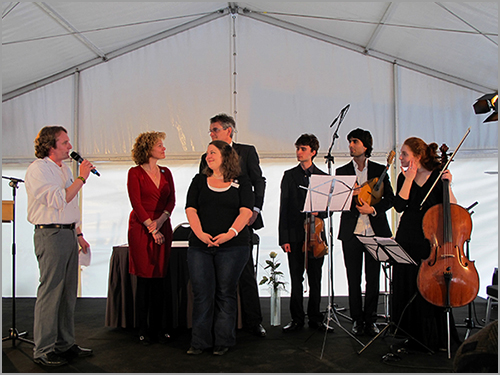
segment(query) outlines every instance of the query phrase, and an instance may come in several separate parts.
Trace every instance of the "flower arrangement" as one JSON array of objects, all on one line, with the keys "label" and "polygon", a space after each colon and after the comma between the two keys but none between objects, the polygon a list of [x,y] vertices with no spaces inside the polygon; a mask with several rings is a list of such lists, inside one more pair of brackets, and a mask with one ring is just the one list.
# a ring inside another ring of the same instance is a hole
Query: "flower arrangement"
[{"label": "flower arrangement", "polygon": [[270,260],[266,260],[267,266],[263,269],[270,269],[269,273],[270,275],[269,277],[263,276],[259,284],[260,285],[267,284],[271,286],[275,292],[281,288],[285,291],[285,282],[280,280],[283,276],[283,272],[277,270],[281,264],[277,262],[277,253],[273,251],[270,254]]}]

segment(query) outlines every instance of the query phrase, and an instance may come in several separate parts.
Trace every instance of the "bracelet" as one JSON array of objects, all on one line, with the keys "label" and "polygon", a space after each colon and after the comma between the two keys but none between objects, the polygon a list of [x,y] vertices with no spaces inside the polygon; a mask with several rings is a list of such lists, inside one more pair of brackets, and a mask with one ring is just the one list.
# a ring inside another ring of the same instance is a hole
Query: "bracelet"
[{"label": "bracelet", "polygon": [[80,176],[78,176],[77,179],[81,180],[83,183],[84,185],[86,183],[86,179],[84,177]]},{"label": "bracelet", "polygon": [[80,236],[83,237],[83,233],[79,233],[75,236],[80,237]]},{"label": "bracelet", "polygon": [[235,237],[238,236],[239,233],[235,228],[231,227],[228,229],[234,231],[235,235]]},{"label": "bracelet", "polygon": [[167,220],[169,218],[171,214],[169,214],[171,213],[165,210],[162,212],[167,215]]},{"label": "bracelet", "polygon": [[156,234],[158,231],[158,229],[154,229],[156,230],[152,231],[152,234]]}]

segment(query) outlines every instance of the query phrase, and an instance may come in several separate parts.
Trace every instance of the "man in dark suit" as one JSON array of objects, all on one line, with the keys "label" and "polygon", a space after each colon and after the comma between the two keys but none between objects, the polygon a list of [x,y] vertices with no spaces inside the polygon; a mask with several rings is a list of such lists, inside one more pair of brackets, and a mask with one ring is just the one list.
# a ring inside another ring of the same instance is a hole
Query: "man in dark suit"
[{"label": "man in dark suit", "polygon": [[[291,288],[290,309],[292,321],[282,328],[284,332],[291,332],[299,330],[304,326],[305,316],[303,305],[303,288],[304,272],[306,268],[309,284],[309,296],[307,310],[309,328],[326,329],[333,332],[333,328],[326,326],[323,321],[325,316],[320,312],[322,267],[324,262],[324,256],[317,258],[309,251],[306,265],[305,254],[302,250],[305,239],[305,230],[304,226],[306,214],[301,212],[304,206],[307,190],[300,187],[309,187],[309,179],[312,174],[327,175],[323,171],[316,167],[313,161],[317,154],[319,147],[319,142],[313,134],[302,134],[295,143],[297,159],[300,164],[285,172],[281,183],[279,226],[279,244],[287,254],[291,281]],[[322,212],[319,217],[323,218],[327,214]]]},{"label": "man in dark suit", "polygon": [[[210,118],[210,128],[209,132],[212,140],[221,140],[226,142],[232,146],[239,156],[242,175],[247,175],[250,179],[253,187],[254,197],[254,204],[253,215],[248,225],[253,235],[253,230],[258,230],[264,226],[261,214],[263,205],[266,182],[265,177],[263,177],[257,152],[253,145],[242,144],[233,142],[232,138],[236,130],[236,126],[234,118],[225,114],[220,114]],[[249,260],[239,280],[239,290],[242,313],[243,328],[248,331],[260,337],[266,337],[266,331],[262,324],[262,316],[253,260],[253,256],[250,256]],[[204,153],[201,159],[200,166],[200,174],[207,164]],[[253,244],[248,244],[252,248]]]},{"label": "man in dark suit", "polygon": [[[385,213],[393,206],[394,194],[387,174],[383,181],[384,189],[382,199],[372,206],[360,199],[356,200],[359,190],[354,191],[350,210],[342,212],[338,238],[342,241],[342,247],[347,275],[350,313],[353,320],[352,332],[356,335],[366,334],[373,337],[380,332],[376,324],[379,293],[380,263],[365,251],[364,245],[359,241],[355,235],[391,237],[392,233]],[[359,128],[350,132],[347,137],[352,161],[336,170],[336,175],[357,175],[357,187],[363,185],[366,181],[376,177],[381,177],[386,167],[367,159],[371,156],[373,141],[370,132]],[[365,262],[365,301],[363,310],[361,285],[363,258]]]}]

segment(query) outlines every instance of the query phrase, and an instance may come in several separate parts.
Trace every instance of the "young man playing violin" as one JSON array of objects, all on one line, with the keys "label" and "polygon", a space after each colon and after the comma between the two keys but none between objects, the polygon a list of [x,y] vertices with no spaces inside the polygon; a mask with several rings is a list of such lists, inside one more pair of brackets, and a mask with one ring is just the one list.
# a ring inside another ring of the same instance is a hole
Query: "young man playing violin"
[{"label": "young man playing violin", "polygon": [[[386,166],[369,160],[372,151],[373,140],[369,131],[358,128],[350,132],[347,137],[350,154],[352,161],[343,166],[336,169],[336,175],[356,175],[357,179],[350,210],[342,212],[338,238],[342,241],[342,247],[348,282],[349,304],[350,314],[353,321],[352,334],[357,335],[366,334],[370,336],[375,336],[380,332],[376,324],[379,293],[380,263],[365,251],[365,247],[355,235],[391,237],[392,233],[385,213],[393,206],[394,194],[388,175],[384,173]],[[383,176],[383,193],[379,202],[371,205],[358,194],[369,180]],[[363,309],[361,284],[362,276],[363,256],[365,265],[365,298]]]},{"label": "young man playing violin", "polygon": [[[324,257],[315,258],[312,252],[302,252],[305,236],[305,226],[306,214],[302,213],[306,197],[307,190],[300,187],[309,187],[309,177],[313,174],[327,175],[323,171],[316,167],[313,161],[317,154],[319,147],[319,142],[313,134],[302,134],[295,143],[297,160],[300,164],[285,172],[281,182],[279,225],[279,244],[287,254],[291,281],[291,288],[290,309],[292,321],[283,327],[283,332],[291,332],[299,330],[304,326],[305,318],[303,303],[303,289],[304,271],[307,270],[309,285],[309,296],[307,310],[309,328],[333,331],[333,328],[326,326],[323,321],[325,316],[320,312],[321,292],[321,280]],[[318,213],[318,217],[324,218],[327,213]]]}]

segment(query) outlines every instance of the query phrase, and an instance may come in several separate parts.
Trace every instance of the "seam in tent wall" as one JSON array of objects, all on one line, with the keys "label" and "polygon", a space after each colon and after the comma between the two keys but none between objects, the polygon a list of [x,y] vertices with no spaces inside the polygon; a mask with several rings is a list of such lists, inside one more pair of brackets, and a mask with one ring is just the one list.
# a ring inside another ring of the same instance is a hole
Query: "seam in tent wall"
[{"label": "seam in tent wall", "polygon": [[401,66],[427,75],[436,78],[452,83],[480,92],[486,92],[495,91],[494,88],[487,87],[441,72],[380,52],[373,50],[368,51],[365,47],[334,37],[282,20],[257,12],[245,8],[240,11],[242,15],[266,23],[313,38],[357,52],[375,58],[388,62],[397,62]]}]

